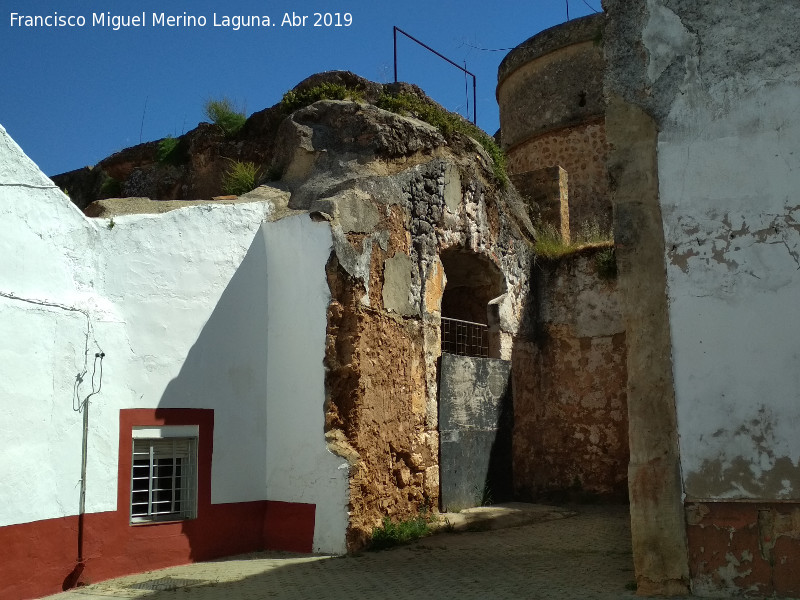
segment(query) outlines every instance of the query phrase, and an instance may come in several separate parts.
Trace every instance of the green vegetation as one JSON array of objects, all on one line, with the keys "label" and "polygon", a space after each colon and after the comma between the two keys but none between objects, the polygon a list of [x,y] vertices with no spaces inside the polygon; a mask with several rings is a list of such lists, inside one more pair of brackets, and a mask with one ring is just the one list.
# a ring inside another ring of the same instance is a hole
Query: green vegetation
[{"label": "green vegetation", "polygon": [[590,219],[582,222],[576,236],[576,243],[582,245],[591,244],[595,244],[612,241],[613,235],[610,229],[602,227],[596,219]]},{"label": "green vegetation", "polygon": [[111,230],[112,229],[115,227],[115,222],[112,216],[107,224],[107,229]]},{"label": "green vegetation", "polygon": [[493,174],[499,186],[503,188],[508,184],[508,178],[506,168],[506,156],[493,139],[479,128],[458,115],[447,111],[436,105],[426,102],[417,96],[402,93],[395,95],[383,94],[376,103],[379,108],[403,115],[413,116],[437,128],[445,138],[451,137],[456,132],[473,138],[482,146],[492,160]]},{"label": "green vegetation", "polygon": [[265,175],[265,180],[269,182],[273,182],[278,181],[282,178],[283,174],[283,168],[277,165],[271,165],[268,169]]},{"label": "green vegetation", "polygon": [[374,529],[372,533],[369,549],[377,551],[398,545],[408,543],[426,536],[431,533],[431,517],[424,512],[414,518],[397,522],[393,522],[389,517],[384,517],[382,525]]},{"label": "green vegetation", "polygon": [[167,136],[158,143],[158,148],[156,154],[157,162],[161,164],[174,164],[177,160],[177,154],[176,150],[180,141],[172,136]]},{"label": "green vegetation", "polygon": [[236,110],[231,100],[225,97],[219,100],[208,100],[204,107],[204,113],[211,121],[222,129],[226,136],[231,136],[236,134],[244,125],[246,121],[246,116],[244,111]]},{"label": "green vegetation", "polygon": [[[494,177],[500,187],[504,188],[508,182],[506,170],[506,157],[493,138],[476,126],[461,117],[415,95],[402,93],[394,95],[383,93],[376,103],[378,107],[398,114],[415,117],[437,128],[445,138],[450,138],[455,134],[463,134],[476,140],[484,149],[491,159]],[[364,96],[362,90],[331,82],[324,82],[319,85],[301,90],[291,90],[285,93],[281,102],[281,109],[288,114],[323,99],[362,101]]]},{"label": "green vegetation", "polygon": [[355,101],[359,101],[363,99],[363,94],[360,90],[349,88],[341,84],[328,82],[324,82],[319,85],[309,88],[301,90],[290,90],[285,93],[281,101],[281,108],[285,113],[290,113],[310,105],[319,100],[341,100],[350,99]]},{"label": "green vegetation", "polygon": [[[571,254],[584,248],[592,246],[607,245],[613,241],[613,237],[610,231],[602,228],[596,220],[585,221],[569,243],[564,240],[559,230],[553,225],[549,223],[540,224],[536,228],[536,238],[534,246],[535,253],[542,257],[554,259]],[[613,249],[610,248],[611,252],[613,258]],[[614,261],[614,270],[617,268]],[[604,260],[609,261],[608,256]]]},{"label": "green vegetation", "polygon": [[482,489],[478,486],[476,486],[477,495],[476,496],[478,506],[489,506],[494,504],[494,500],[492,491],[490,486],[487,482],[482,488]]},{"label": "green vegetation", "polygon": [[595,256],[595,267],[600,278],[608,280],[617,278],[617,266],[615,253],[615,249],[613,248],[606,248]]},{"label": "green vegetation", "polygon": [[239,196],[252,190],[257,186],[260,174],[260,170],[255,164],[251,162],[231,161],[231,166],[223,175],[222,188],[223,194]]},{"label": "green vegetation", "polygon": [[560,231],[553,224],[545,223],[535,228],[536,232],[534,250],[537,255],[547,258],[555,259],[573,253],[576,249],[573,244],[567,243],[563,238]]},{"label": "green vegetation", "polygon": [[120,197],[122,193],[122,186],[121,182],[108,175],[101,185],[100,190],[101,197],[106,198]]}]

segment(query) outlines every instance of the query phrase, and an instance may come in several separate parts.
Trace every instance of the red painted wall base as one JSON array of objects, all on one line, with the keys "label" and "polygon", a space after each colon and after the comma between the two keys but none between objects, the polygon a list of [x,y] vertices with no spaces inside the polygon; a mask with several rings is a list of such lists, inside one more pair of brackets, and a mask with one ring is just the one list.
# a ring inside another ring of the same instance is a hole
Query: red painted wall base
[{"label": "red painted wall base", "polygon": [[758,596],[779,596],[800,597],[800,503],[710,502],[688,502],[686,506],[690,574],[694,593],[701,595],[722,592]]},{"label": "red painted wall base", "polygon": [[263,501],[255,502],[210,505],[198,519],[179,523],[167,523],[131,527],[128,523],[128,515],[115,512],[87,514],[85,518],[83,570],[76,568],[78,517],[74,516],[0,528],[0,598],[7,600],[21,600],[56,593],[77,583],[88,584],[110,578],[143,571],[267,549],[301,552],[312,552],[315,506],[310,504]]},{"label": "red painted wall base", "polygon": [[[85,514],[83,528],[83,562],[78,564],[78,540],[79,520],[77,516],[46,520],[0,528],[0,599],[19,600],[55,593],[75,586],[138,572],[266,549],[312,552],[315,523],[315,504],[264,501],[220,504],[211,504],[211,468],[213,453],[214,410],[206,409],[123,409],[118,416],[120,428],[118,470],[117,511]],[[198,451],[197,518],[180,522],[130,525],[132,429],[137,426],[159,426],[163,425],[195,425],[199,428]]]}]

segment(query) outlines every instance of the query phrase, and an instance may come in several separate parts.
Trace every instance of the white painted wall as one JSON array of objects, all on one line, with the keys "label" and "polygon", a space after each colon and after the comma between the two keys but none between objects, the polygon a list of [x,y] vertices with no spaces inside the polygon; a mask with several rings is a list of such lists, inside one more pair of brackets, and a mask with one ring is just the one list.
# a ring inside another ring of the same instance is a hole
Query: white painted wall
[{"label": "white painted wall", "polygon": [[325,350],[328,305],[330,296],[324,267],[332,250],[331,230],[327,223],[314,223],[305,214],[265,224],[268,268],[270,275],[268,286],[269,321],[267,387],[267,456],[268,462],[267,487],[269,500],[316,503],[316,525],[313,546],[315,552],[346,553],[345,536],[348,519],[349,486],[348,463],[327,449],[324,437],[325,392],[323,362]]},{"label": "white painted wall", "polygon": [[27,158],[0,126],[0,218],[3,228],[0,240],[0,373],[0,481],[3,508],[0,512],[0,526],[77,513],[78,504],[77,483],[80,472],[81,416],[73,410],[75,376],[84,369],[87,328],[93,326],[98,303],[87,288],[90,277],[80,247],[92,251],[97,230]]},{"label": "white painted wall", "polygon": [[[331,247],[330,227],[301,214],[274,223],[264,222],[273,207],[267,202],[189,207],[158,215],[119,216],[112,221],[86,219],[26,156],[0,126],[0,221],[5,229],[0,239],[0,436],[0,495],[4,500],[0,526],[77,514],[78,506],[82,417],[74,408],[101,380],[95,352],[104,352],[101,391],[91,399],[87,496],[87,512],[116,510],[119,410],[126,408],[215,408],[212,503],[275,499],[318,504],[315,550],[343,551],[347,518],[347,473],[341,461],[327,451],[324,440],[324,350],[328,293],[324,271]],[[76,393],[76,374],[85,373]]]},{"label": "white painted wall", "polygon": [[[197,206],[157,215],[116,216],[114,228],[100,227],[99,290],[115,304],[125,325],[125,338],[115,347],[103,346],[106,353],[104,383],[110,391],[93,404],[117,415],[120,408],[215,408],[214,451],[212,467],[212,503],[264,500],[266,489],[266,467],[263,452],[266,442],[266,286],[267,270],[261,225],[269,207],[259,203],[228,206]],[[116,475],[106,464],[99,464],[87,479],[101,488],[112,485]],[[106,431],[101,438],[117,444],[117,431]],[[96,510],[112,510],[116,499],[110,495],[108,503]],[[93,457],[107,454],[93,451]]]},{"label": "white painted wall", "polygon": [[767,3],[759,2],[716,11],[712,3],[698,10],[695,2],[676,14],[661,0],[648,0],[651,21],[643,36],[651,59],[648,75],[653,83],[674,60],[683,66],[683,79],[660,128],[658,148],[658,175],[664,225],[674,371],[681,455],[686,494],[691,498],[733,498],[800,499],[800,319],[798,315],[800,292],[800,82],[795,28],[800,24],[800,10],[783,3],[778,16]]}]

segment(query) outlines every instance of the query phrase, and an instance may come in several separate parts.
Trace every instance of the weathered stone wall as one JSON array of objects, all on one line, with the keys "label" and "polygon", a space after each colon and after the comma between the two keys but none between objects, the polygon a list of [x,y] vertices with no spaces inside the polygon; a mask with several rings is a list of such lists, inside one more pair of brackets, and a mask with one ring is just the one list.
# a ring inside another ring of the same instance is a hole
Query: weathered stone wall
[{"label": "weathered stone wall", "polygon": [[519,499],[586,500],[597,498],[624,500],[627,494],[627,467],[628,461],[625,333],[616,281],[598,276],[597,255],[609,249],[588,249],[559,261],[540,263],[534,266],[535,303],[531,308],[535,318],[529,341],[520,339],[515,347],[514,457],[515,493]]},{"label": "weathered stone wall", "polygon": [[[649,508],[634,519],[634,552],[643,558],[655,548],[668,551],[670,565],[686,570],[687,553],[674,544],[673,528],[651,529],[645,519],[655,511],[673,516],[682,503],[681,493],[708,510],[699,521],[693,503],[689,508],[688,566],[694,591],[705,594],[758,593],[794,594],[798,586],[786,580],[781,562],[800,552],[794,533],[781,538],[782,556],[760,561],[767,541],[751,535],[756,520],[753,503],[783,502],[781,511],[792,515],[800,494],[800,444],[795,429],[800,416],[796,341],[800,332],[795,308],[800,286],[797,274],[800,239],[797,190],[800,185],[796,108],[800,94],[800,43],[795,33],[800,22],[800,8],[796,3],[651,0],[637,4],[612,0],[603,2],[610,16],[605,39],[609,69],[606,84],[611,104],[607,118],[609,138],[616,148],[611,170],[617,196],[616,230],[627,234],[628,246],[649,256],[649,261],[632,263],[650,274],[630,277],[639,284],[628,300],[642,304],[645,280],[649,293],[664,296],[646,312],[627,307],[647,320],[641,330],[652,327],[665,333],[650,336],[651,355],[661,354],[660,369],[640,370],[631,380],[631,389],[661,388],[661,407],[669,420],[655,421],[652,395],[631,397],[631,444],[641,486],[631,488]],[[658,455],[668,467],[659,471],[639,459]],[[630,123],[648,123],[649,134],[638,137]],[[674,376],[674,406],[665,386]],[[643,427],[635,429],[634,412],[641,413]],[[641,547],[637,552],[637,521],[642,526]],[[680,436],[680,472],[674,444]],[[659,424],[677,422],[673,432]],[[657,496],[669,500],[656,502],[644,499]],[[731,537],[722,542],[720,530]]]},{"label": "weathered stone wall", "polygon": [[534,221],[551,224],[561,235],[563,240],[568,243],[570,238],[568,183],[568,175],[566,170],[559,166],[553,166],[533,170],[519,171],[511,175],[511,180],[517,189],[522,193],[529,211]]},{"label": "weathered stone wall", "polygon": [[[568,173],[569,228],[573,236],[585,222],[595,220],[603,229],[611,229],[612,213],[606,172],[607,148],[604,118],[600,117],[589,122],[546,133],[522,142],[508,153],[509,169],[511,173],[523,173],[544,167],[557,165]],[[520,192],[526,195],[527,189],[521,187]]]},{"label": "weathered stone wall", "polygon": [[501,133],[503,146],[512,149],[525,140],[546,132],[584,123],[604,114],[603,85],[604,59],[601,42],[605,16],[601,14],[570,21],[539,33],[518,46],[505,57],[498,69],[497,97],[501,116]]},{"label": "weathered stone wall", "polygon": [[[350,461],[349,549],[365,546],[374,528],[387,516],[395,520],[414,517],[422,510],[439,509],[439,458],[437,362],[441,352],[440,319],[447,284],[471,287],[486,296],[500,273],[499,291],[494,310],[498,355],[510,355],[512,337],[521,318],[530,258],[530,222],[513,190],[502,191],[492,176],[488,156],[468,137],[445,140],[438,131],[424,123],[355,102],[323,101],[293,113],[279,128],[276,156],[285,175],[280,185],[288,195],[287,210],[308,210],[318,218],[330,220],[335,246],[327,271],[331,293],[326,354],[326,434],[330,449]],[[461,256],[470,256],[492,274],[461,272]],[[482,307],[484,322],[488,319],[488,295]]]},{"label": "weathered stone wall", "polygon": [[[500,109],[501,139],[508,156],[509,170],[514,175],[549,167],[561,167],[567,171],[569,179],[569,225],[574,235],[584,221],[596,219],[603,228],[611,225],[611,212],[605,168],[607,154],[604,121],[603,75],[605,64],[601,42],[605,16],[601,14],[575,20],[541,32],[511,51],[499,67],[497,96]],[[521,187],[520,192],[526,196],[530,190]]]}]

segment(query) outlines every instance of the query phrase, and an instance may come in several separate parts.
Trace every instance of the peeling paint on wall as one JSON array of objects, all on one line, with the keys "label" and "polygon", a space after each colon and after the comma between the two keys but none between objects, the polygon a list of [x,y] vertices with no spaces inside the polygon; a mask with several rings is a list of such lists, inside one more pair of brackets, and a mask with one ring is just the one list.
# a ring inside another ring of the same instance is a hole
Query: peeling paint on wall
[{"label": "peeling paint on wall", "polygon": [[[608,64],[606,90],[651,117],[657,130],[657,163],[641,171],[639,179],[656,178],[664,239],[663,266],[652,263],[652,275],[665,267],[671,343],[660,349],[672,357],[682,478],[687,500],[703,500],[687,509],[690,566],[693,592],[708,595],[725,593],[796,594],[796,577],[779,565],[792,563],[797,544],[790,535],[779,536],[776,547],[792,550],[776,558],[762,538],[771,511],[791,513],[800,497],[800,439],[796,434],[800,413],[796,390],[800,389],[800,321],[796,317],[800,285],[800,227],[798,221],[800,179],[799,126],[796,116],[800,100],[800,41],[795,34],[800,22],[800,6],[790,2],[695,2],[691,0],[651,0],[638,4],[605,0],[611,26],[606,45]],[[634,230],[644,225],[617,211],[617,226],[631,241],[642,241]],[[644,439],[655,447],[656,438]]]}]

